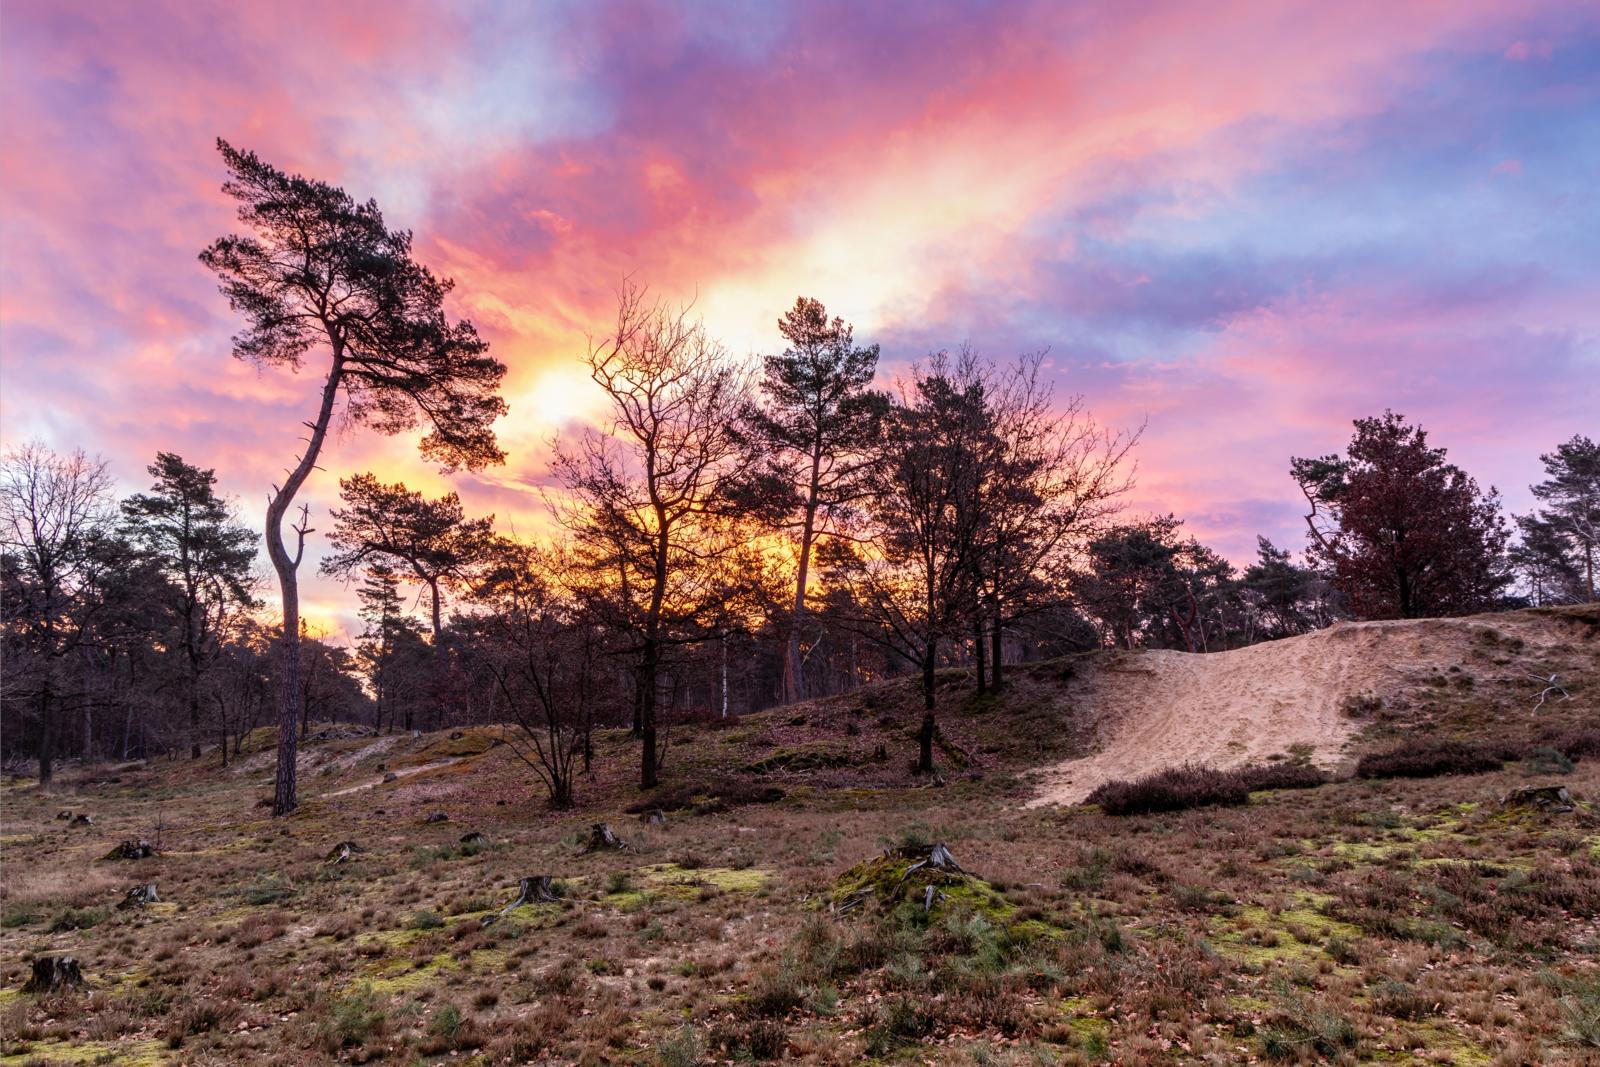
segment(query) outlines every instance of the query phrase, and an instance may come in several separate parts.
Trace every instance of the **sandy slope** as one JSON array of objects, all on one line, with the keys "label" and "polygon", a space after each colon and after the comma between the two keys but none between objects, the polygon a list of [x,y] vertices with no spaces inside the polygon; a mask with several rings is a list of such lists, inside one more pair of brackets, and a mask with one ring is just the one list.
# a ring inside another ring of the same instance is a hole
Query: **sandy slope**
[{"label": "sandy slope", "polygon": [[1199,654],[1154,650],[1113,655],[1087,675],[1072,702],[1102,724],[1101,749],[1089,757],[1064,762],[1040,771],[1039,793],[1030,804],[1076,804],[1103,781],[1140,776],[1189,761],[1225,768],[1255,762],[1299,744],[1312,746],[1314,762],[1330,767],[1340,762],[1358,725],[1342,710],[1352,697],[1386,695],[1465,660],[1473,642],[1517,636],[1535,647],[1561,641],[1560,633],[1522,614],[1464,618],[1341,624],[1317,633],[1222,653]]}]

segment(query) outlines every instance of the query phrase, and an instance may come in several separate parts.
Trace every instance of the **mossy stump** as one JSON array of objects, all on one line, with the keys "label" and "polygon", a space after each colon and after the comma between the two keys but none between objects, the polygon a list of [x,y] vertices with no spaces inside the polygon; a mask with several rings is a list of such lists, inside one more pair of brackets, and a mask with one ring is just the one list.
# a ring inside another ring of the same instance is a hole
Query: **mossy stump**
[{"label": "mossy stump", "polygon": [[123,899],[117,906],[118,910],[125,910],[130,908],[139,907],[160,902],[157,887],[154,883],[145,883],[133,886],[126,893]]},{"label": "mossy stump", "polygon": [[584,854],[600,851],[622,850],[627,848],[627,843],[616,835],[608,823],[593,823],[588,841],[583,849]]},{"label": "mossy stump", "polygon": [[30,978],[21,991],[31,994],[50,993],[83,987],[84,980],[78,960],[70,956],[40,956],[32,960]]},{"label": "mossy stump", "polygon": [[848,914],[875,902],[880,909],[888,912],[907,902],[929,914],[944,906],[961,906],[994,919],[1006,919],[1015,909],[987,881],[961,867],[943,842],[927,846],[908,846],[889,849],[880,856],[857,865],[841,875],[829,897],[830,910],[837,914]]},{"label": "mossy stump", "polygon": [[129,839],[119,843],[101,858],[108,860],[122,860],[129,861],[156,857],[160,853],[146,841]]},{"label": "mossy stump", "polygon": [[1549,814],[1565,814],[1575,810],[1575,804],[1571,794],[1565,786],[1559,785],[1522,786],[1512,790],[1502,799],[1501,806],[1506,809],[1529,808]]}]

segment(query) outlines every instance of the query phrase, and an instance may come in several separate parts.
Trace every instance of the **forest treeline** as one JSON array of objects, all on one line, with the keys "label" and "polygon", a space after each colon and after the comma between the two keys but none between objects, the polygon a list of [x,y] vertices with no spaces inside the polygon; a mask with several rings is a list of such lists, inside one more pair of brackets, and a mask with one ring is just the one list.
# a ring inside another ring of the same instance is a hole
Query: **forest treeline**
[{"label": "forest treeline", "polygon": [[[649,789],[669,765],[671,725],[841,692],[889,676],[918,676],[925,710],[913,757],[920,772],[934,769],[936,671],[960,666],[977,693],[1001,691],[1010,665],[1111,644],[1213,652],[1307,632],[1343,618],[1408,618],[1592,599],[1600,501],[1600,445],[1578,435],[1546,454],[1534,512],[1505,521],[1500,503],[1394,412],[1358,420],[1345,453],[1287,460],[1286,488],[1306,501],[1307,549],[1298,555],[1261,537],[1256,560],[1241,570],[1186,532],[1180,517],[1125,512],[1139,430],[1099,426],[1080,397],[1053,394],[1044,354],[994,362],[968,347],[929,355],[891,382],[878,372],[879,351],[814,299],[800,298],[778,323],[774,349],[757,367],[731,356],[692,313],[624,283],[614,324],[584,357],[607,406],[599,424],[551,442],[553,538],[531,542],[467,512],[455,492],[435,498],[362,472],[341,478],[321,570],[352,582],[364,629],[349,648],[312,633],[299,616],[298,573],[314,524],[296,494],[320,465],[335,414],[390,435],[420,429],[422,454],[448,472],[504,462],[493,432],[505,370],[470,324],[446,316],[449,286],[413,259],[409,232],[387,230],[378,207],[219,143],[245,233],[221,238],[201,254],[242,322],[233,355],[263,366],[324,375],[302,448],[271,495],[262,536],[217,494],[214,471],[170,452],[153,457],[150,489],[117,501],[105,462],[32,443],[6,453],[0,473],[0,560],[4,653],[0,739],[7,765],[33,761],[46,786],[59,759],[235,758],[252,730],[278,725],[275,814],[296,808],[296,743],[328,722],[392,731],[497,722],[557,806],[573,804],[596,726],[628,726],[639,739],[639,783]],[[270,610],[261,547],[279,594]]]}]

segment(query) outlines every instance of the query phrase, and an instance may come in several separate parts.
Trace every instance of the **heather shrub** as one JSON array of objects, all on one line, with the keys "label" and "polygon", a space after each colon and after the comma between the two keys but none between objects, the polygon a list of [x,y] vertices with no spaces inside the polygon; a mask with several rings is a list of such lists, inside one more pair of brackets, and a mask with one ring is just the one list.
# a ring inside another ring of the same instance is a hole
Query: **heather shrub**
[{"label": "heather shrub", "polygon": [[1187,763],[1134,781],[1117,780],[1102,784],[1085,799],[1087,803],[1097,804],[1108,815],[1129,815],[1179,810],[1210,805],[1240,805],[1247,802],[1252,787],[1237,773]]},{"label": "heather shrub", "polygon": [[1585,758],[1600,758],[1600,726],[1586,725],[1573,725],[1565,728],[1547,732],[1542,739],[1543,745],[1558,752],[1573,763],[1580,762]]},{"label": "heather shrub", "polygon": [[1319,768],[1308,764],[1286,763],[1273,763],[1242,768],[1234,772],[1247,786],[1249,790],[1304,789],[1315,788],[1328,782],[1328,776]]},{"label": "heather shrub", "polygon": [[1455,774],[1476,774],[1500,769],[1503,761],[1499,753],[1483,745],[1443,739],[1414,738],[1386,751],[1366,754],[1358,761],[1356,772],[1360,778],[1424,778]]}]

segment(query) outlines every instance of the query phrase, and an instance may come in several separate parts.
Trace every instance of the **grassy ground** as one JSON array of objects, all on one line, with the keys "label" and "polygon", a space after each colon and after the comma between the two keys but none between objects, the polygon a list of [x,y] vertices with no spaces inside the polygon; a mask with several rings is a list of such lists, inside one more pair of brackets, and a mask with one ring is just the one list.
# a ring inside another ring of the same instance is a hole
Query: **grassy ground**
[{"label": "grassy ground", "polygon": [[[940,784],[909,776],[917,711],[909,690],[895,685],[715,726],[677,727],[656,806],[672,809],[664,826],[629,815],[637,749],[623,732],[603,734],[576,812],[549,813],[528,773],[491,730],[308,745],[302,775],[303,811],[285,821],[265,818],[271,743],[227,772],[205,762],[85,769],[48,796],[16,778],[0,793],[0,1063],[549,1062],[671,1064],[770,1059],[817,1063],[1351,1063],[1600,1064],[1600,819],[1588,803],[1561,815],[1499,805],[1512,787],[1558,781],[1580,798],[1600,799],[1600,759],[1564,768],[1516,760],[1488,773],[1425,780],[1341,781],[1314,790],[1255,794],[1249,806],[1113,819],[1092,808],[1028,809],[1024,768],[1081,750],[1088,733],[1061,698],[1088,660],[1034,666],[1004,699],[972,700],[958,671],[945,677]],[[1572,701],[1533,714],[1521,673],[1466,664],[1476,681],[1429,686],[1364,714],[1376,745],[1403,731],[1522,738],[1600,715],[1593,671],[1567,664]],[[82,993],[37,997],[19,992],[31,953],[72,953],[90,982]],[[903,875],[909,862],[883,850],[943,840],[972,877]],[[566,896],[491,919],[514,897],[519,876],[555,875]],[[582,852],[591,823],[605,820],[629,843],[623,852]],[[156,882],[164,904],[119,911],[115,902],[135,882]],[[119,839],[157,843],[158,859],[99,860]],[[342,839],[363,847],[350,863],[327,865],[324,854]],[[91,813],[94,826],[69,827],[60,810]],[[1571,655],[1595,652],[1578,628]],[[486,846],[460,845],[468,831],[486,834]]]}]

